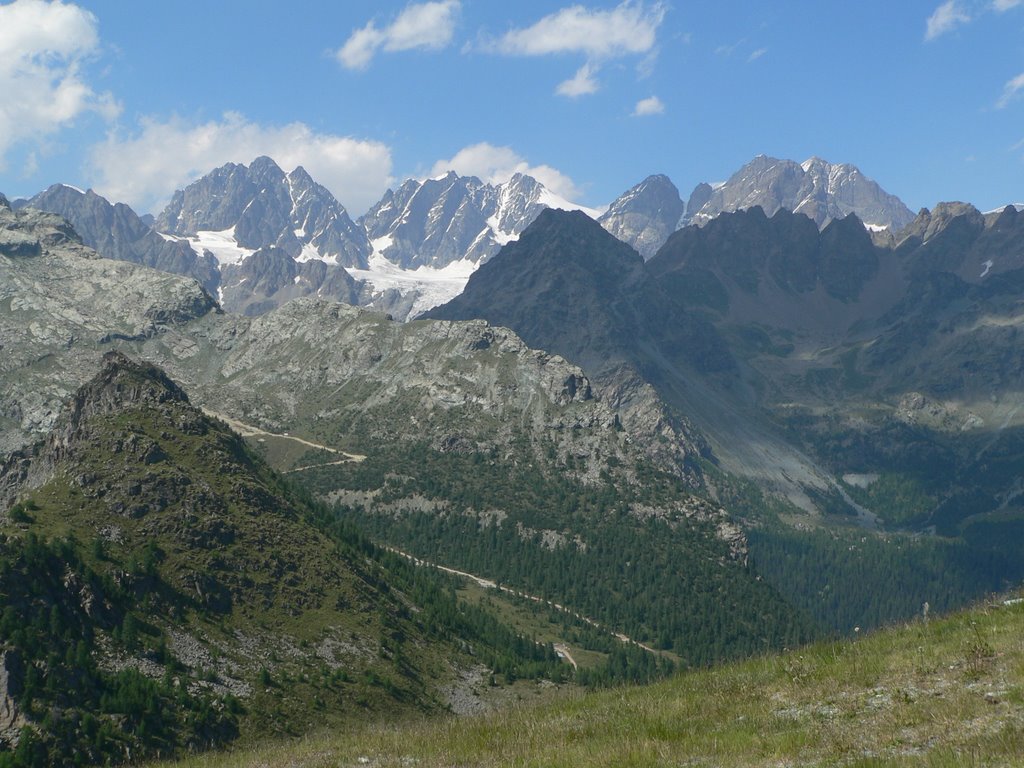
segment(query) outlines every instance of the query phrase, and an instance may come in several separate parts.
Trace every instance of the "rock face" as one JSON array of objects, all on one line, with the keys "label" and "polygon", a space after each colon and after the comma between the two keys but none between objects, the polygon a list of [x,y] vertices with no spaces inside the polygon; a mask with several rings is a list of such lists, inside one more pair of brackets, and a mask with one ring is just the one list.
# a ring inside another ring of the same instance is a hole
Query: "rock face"
[{"label": "rock face", "polygon": [[94,371],[105,346],[119,340],[146,338],[163,332],[168,328],[216,310],[215,300],[195,281],[128,262],[103,259],[82,243],[72,228],[61,217],[27,208],[17,212],[0,206],[0,379],[0,453],[6,453],[24,445],[27,435],[49,432],[64,401]]},{"label": "rock face", "polygon": [[17,745],[21,728],[26,722],[20,712],[17,701],[22,691],[22,678],[23,672],[18,654],[11,650],[0,651],[0,745],[11,748]]},{"label": "rock face", "polygon": [[808,215],[820,228],[832,220],[856,214],[866,225],[898,231],[913,219],[913,215],[898,198],[887,193],[850,164],[832,164],[818,158],[811,158],[801,164],[760,155],[738,171],[726,182],[708,194],[707,185],[701,185],[694,191],[681,224],[705,224],[724,212],[760,207],[770,216],[781,208]]},{"label": "rock face", "polygon": [[639,255],[581,212],[544,211],[516,242],[505,247],[500,254],[473,274],[463,294],[447,304],[427,313],[425,317],[451,319],[481,318],[513,329],[530,344],[551,350],[584,367],[603,398],[618,408],[627,432],[643,443],[651,455],[686,472],[706,450],[706,445],[681,414],[667,407],[639,372],[644,365],[642,348],[649,344],[662,348],[681,364],[721,372],[730,370],[732,362],[713,330],[696,317],[672,305],[646,275]]},{"label": "rock face", "polygon": [[486,184],[474,177],[461,177],[450,171],[446,176],[425,181],[408,180],[395,191],[389,191],[360,221],[385,258],[408,270],[423,266],[442,268],[455,261],[484,262],[495,254],[504,244],[513,240],[546,208],[575,209],[579,207],[552,194],[535,178],[517,173],[508,182],[497,185]]},{"label": "rock face", "polygon": [[269,157],[259,157],[248,166],[233,164],[222,166],[176,193],[154,224],[159,231],[183,237],[195,235],[202,231],[223,232],[230,229],[238,246],[252,251],[274,245],[295,259],[318,258],[328,263],[346,266],[365,266],[370,249],[365,233],[352,222],[344,208],[325,188],[315,183],[301,166],[287,175]]},{"label": "rock face", "polygon": [[[213,299],[192,281],[125,262],[101,259],[77,240],[72,230],[58,217],[28,209],[16,213],[0,207],[0,414],[2,454],[11,454],[51,430],[63,403],[95,372],[106,350],[128,347],[161,364],[218,412],[284,429],[342,413],[352,425],[384,437],[409,432],[409,413],[392,407],[395,399],[405,400],[423,420],[415,430],[441,442],[454,434],[474,434],[487,444],[504,445],[516,430],[533,430],[559,443],[570,438],[572,427],[594,431],[593,440],[606,444],[605,453],[616,454],[620,440],[614,410],[590,396],[591,386],[580,369],[555,356],[530,350],[515,334],[480,323],[396,323],[378,314],[324,300],[302,299],[256,319],[218,313]],[[246,261],[258,266],[264,257],[294,261],[265,248]],[[502,416],[504,427],[492,429],[496,415]],[[314,269],[315,262],[297,268]]]},{"label": "rock face", "polygon": [[249,165],[226,164],[176,193],[154,225],[166,236],[219,263],[218,299],[225,310],[251,315],[260,314],[299,296],[317,296],[347,303],[359,302],[362,289],[344,268],[365,267],[371,249],[364,230],[353,222],[330,192],[315,182],[301,166],[286,175],[269,157],[259,157]]},{"label": "rock face", "polygon": [[185,242],[169,240],[162,237],[140,219],[130,207],[122,203],[111,205],[107,200],[90,190],[84,193],[71,187],[57,184],[27,201],[27,206],[59,215],[68,221],[86,244],[107,258],[138,263],[167,272],[194,277],[210,294],[216,294],[220,279],[216,261],[210,254],[198,254]]},{"label": "rock face", "polygon": [[606,230],[619,239],[633,247],[646,260],[651,258],[675,230],[685,211],[685,207],[674,184],[665,175],[652,175],[615,200],[598,220]]}]

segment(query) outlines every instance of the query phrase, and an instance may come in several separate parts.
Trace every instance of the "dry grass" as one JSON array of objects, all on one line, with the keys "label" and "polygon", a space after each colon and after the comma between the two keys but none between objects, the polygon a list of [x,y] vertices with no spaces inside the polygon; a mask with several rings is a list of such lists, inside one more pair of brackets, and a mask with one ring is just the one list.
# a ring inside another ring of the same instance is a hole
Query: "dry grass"
[{"label": "dry grass", "polygon": [[827,643],[705,671],[690,672],[655,686],[573,695],[560,702],[535,708],[512,709],[488,716],[366,728],[231,754],[200,757],[178,764],[195,768],[254,768],[261,766],[316,768],[351,766],[446,768],[452,766],[787,766],[921,766],[1024,765],[1024,603],[1007,606],[998,603],[953,617],[881,632],[847,643]]}]

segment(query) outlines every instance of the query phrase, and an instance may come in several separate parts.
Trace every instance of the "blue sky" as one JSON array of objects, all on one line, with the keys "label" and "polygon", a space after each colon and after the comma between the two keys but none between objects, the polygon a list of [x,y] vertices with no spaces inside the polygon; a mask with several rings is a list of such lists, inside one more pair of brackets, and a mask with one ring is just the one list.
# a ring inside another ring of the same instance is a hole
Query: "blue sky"
[{"label": "blue sky", "polygon": [[946,200],[966,200],[984,209],[1024,200],[1024,0],[929,0],[765,3],[751,0],[503,3],[492,0],[435,0],[424,2],[177,0],[14,1],[0,4],[0,190],[10,197],[30,195],[57,181],[91,188],[144,212],[157,212],[176,187],[224,162],[248,162],[260,153],[273,155],[287,171],[301,163],[357,216],[405,177],[430,175],[448,166],[495,181],[524,169],[575,202],[600,207],[651,173],[667,173],[686,197],[698,181],[722,181],[759,152],[800,161],[812,156],[854,164],[914,209]]}]

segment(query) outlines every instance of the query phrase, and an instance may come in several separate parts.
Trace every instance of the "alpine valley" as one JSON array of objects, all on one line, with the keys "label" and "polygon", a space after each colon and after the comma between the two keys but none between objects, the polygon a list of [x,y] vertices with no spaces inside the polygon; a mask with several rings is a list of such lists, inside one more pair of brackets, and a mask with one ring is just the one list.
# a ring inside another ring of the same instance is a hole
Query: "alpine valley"
[{"label": "alpine valley", "polygon": [[[1024,576],[1024,389],[1018,330],[1024,323],[1024,215],[1012,206],[986,214],[960,202],[914,213],[853,166],[759,157],[719,185],[699,184],[685,201],[667,176],[652,175],[599,211],[564,200],[524,173],[497,185],[454,174],[405,182],[356,219],[301,167],[286,172],[268,157],[222,166],[177,192],[159,216],[139,216],[126,205],[58,183],[30,199],[0,203],[0,767],[131,762],[291,736],[496,709],[524,699],[560,699],[568,689],[634,682],[842,637],[932,612],[947,612],[1018,585]],[[1020,700],[1019,672],[997,703]]]}]

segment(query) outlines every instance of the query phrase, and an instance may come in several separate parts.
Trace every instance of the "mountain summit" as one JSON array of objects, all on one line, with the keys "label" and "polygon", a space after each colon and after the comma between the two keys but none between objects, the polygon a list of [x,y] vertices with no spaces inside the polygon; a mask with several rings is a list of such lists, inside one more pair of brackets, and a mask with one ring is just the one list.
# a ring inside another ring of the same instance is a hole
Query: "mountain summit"
[{"label": "mountain summit", "polygon": [[868,228],[900,230],[914,219],[913,213],[896,197],[887,193],[875,182],[865,176],[852,164],[833,164],[814,156],[802,163],[759,155],[740,169],[725,183],[713,188],[708,196],[705,184],[695,190],[681,224],[705,224],[723,212],[741,210],[760,206],[769,217],[781,208],[807,215],[821,228],[831,220],[843,218],[853,212]]},{"label": "mountain summit", "polygon": [[270,157],[258,157],[248,166],[229,163],[215,170],[176,193],[155,224],[159,231],[183,237],[198,237],[203,232],[224,234],[224,240],[233,239],[237,252],[212,250],[222,263],[239,261],[242,253],[270,246],[278,247],[295,260],[317,259],[344,266],[365,266],[370,247],[364,232],[352,222],[345,209],[326,188],[316,183],[301,166],[286,175]]},{"label": "mountain summit", "polygon": [[422,266],[441,268],[460,260],[481,263],[493,256],[505,244],[515,239],[544,209],[583,210],[593,216],[597,213],[558,197],[532,176],[516,173],[506,182],[495,185],[449,171],[446,175],[422,181],[409,179],[395,191],[390,191],[360,220],[377,249],[386,259],[406,269],[415,269]]}]

